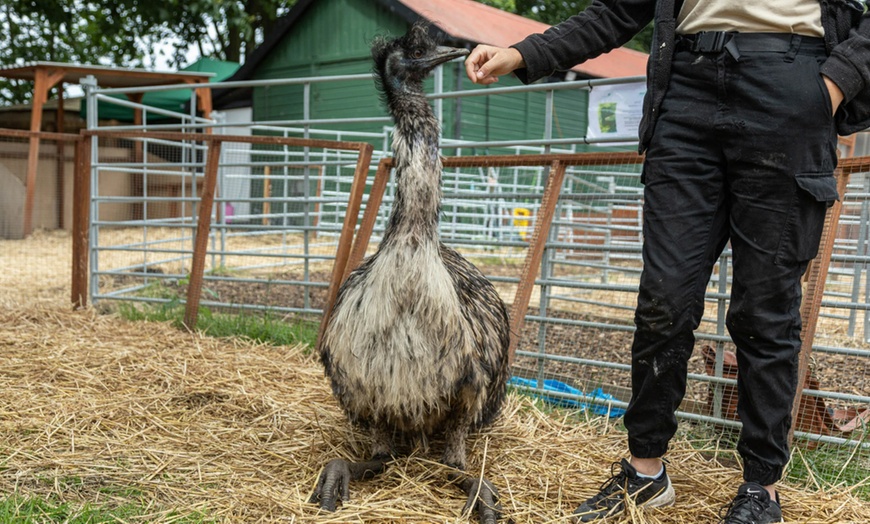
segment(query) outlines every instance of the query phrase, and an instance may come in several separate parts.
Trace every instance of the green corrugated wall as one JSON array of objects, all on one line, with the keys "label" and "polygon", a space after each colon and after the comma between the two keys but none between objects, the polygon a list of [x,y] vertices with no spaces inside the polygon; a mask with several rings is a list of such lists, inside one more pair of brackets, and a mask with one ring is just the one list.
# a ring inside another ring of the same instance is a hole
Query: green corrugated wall
[{"label": "green corrugated wall", "polygon": [[[368,73],[372,70],[368,43],[378,34],[401,35],[408,29],[408,22],[371,0],[321,0],[313,3],[279,44],[261,64],[254,75],[255,79],[322,76]],[[522,94],[464,98],[458,104],[454,99],[444,100],[444,137],[457,137],[466,140],[540,139],[544,137],[544,115],[545,93],[526,93]],[[313,84],[312,90],[311,118],[369,117],[386,115],[371,81],[354,81],[338,84]],[[303,117],[303,86],[273,86],[254,90],[254,117],[257,121],[299,119]],[[578,91],[556,93],[553,137],[581,136],[585,133],[587,93]],[[463,90],[480,89],[466,79],[461,64],[450,64],[445,67],[444,90],[454,91],[459,80]],[[343,130],[380,132],[382,126],[370,124],[342,125]],[[496,86],[521,85],[517,79],[505,77]],[[428,86],[431,93],[432,79]]]}]

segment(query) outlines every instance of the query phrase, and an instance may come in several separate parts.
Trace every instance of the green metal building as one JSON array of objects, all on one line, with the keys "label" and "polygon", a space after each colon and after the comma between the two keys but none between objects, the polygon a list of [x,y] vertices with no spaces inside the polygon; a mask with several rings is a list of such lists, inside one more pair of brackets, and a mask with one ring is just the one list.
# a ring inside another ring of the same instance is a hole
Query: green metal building
[{"label": "green metal building", "polygon": [[[416,20],[428,20],[446,45],[471,48],[478,43],[506,46],[532,33],[546,30],[546,25],[469,0],[299,0],[282,20],[272,37],[261,45],[230,81],[313,77],[371,73],[370,41],[377,35],[402,35]],[[545,137],[545,115],[546,93],[532,92],[443,100],[443,137],[471,141],[541,139]],[[387,115],[370,80],[311,85],[309,119],[363,118]],[[304,119],[303,85],[256,87],[251,95],[254,121]],[[646,54],[624,49],[618,49],[566,72],[557,72],[548,81],[591,78],[643,75]],[[552,138],[585,136],[586,127],[587,91],[577,89],[555,92]],[[471,83],[465,76],[462,62],[444,65],[443,91],[486,89]],[[352,123],[339,125],[340,130],[380,132],[383,124]],[[513,76],[502,78],[495,88],[522,84]],[[427,90],[432,93],[434,80],[430,78]]]}]

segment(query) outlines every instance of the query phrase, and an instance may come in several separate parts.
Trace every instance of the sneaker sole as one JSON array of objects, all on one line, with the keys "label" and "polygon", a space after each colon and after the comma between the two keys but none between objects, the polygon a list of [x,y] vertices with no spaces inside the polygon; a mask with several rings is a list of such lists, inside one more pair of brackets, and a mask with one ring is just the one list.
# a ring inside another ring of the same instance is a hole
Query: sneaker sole
[{"label": "sneaker sole", "polygon": [[658,507],[664,507],[673,505],[675,501],[675,492],[669,477],[667,485],[664,491],[655,497],[647,501],[639,506],[643,507],[653,508]]},{"label": "sneaker sole", "polygon": [[[675,492],[669,477],[668,483],[665,489],[661,493],[649,500],[643,503],[638,505],[638,507],[647,508],[652,508],[672,506],[675,501]],[[598,521],[602,522],[606,522],[607,520],[622,514],[622,510],[612,510],[608,513],[604,514],[585,513],[581,514],[573,514],[569,520],[573,524],[579,524],[583,522],[582,517],[593,517],[586,522]]]}]

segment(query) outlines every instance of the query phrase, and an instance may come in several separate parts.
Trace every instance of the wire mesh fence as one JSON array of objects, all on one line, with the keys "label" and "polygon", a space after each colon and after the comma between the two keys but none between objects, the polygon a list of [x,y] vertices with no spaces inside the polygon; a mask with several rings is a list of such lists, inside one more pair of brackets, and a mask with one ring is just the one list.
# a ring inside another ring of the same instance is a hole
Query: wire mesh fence
[{"label": "wire mesh fence", "polygon": [[[635,299],[640,271],[642,200],[639,160],[623,153],[563,156],[566,164],[557,201],[546,203],[554,155],[532,163],[532,156],[445,158],[441,238],[478,265],[525,322],[518,331],[513,385],[560,407],[589,408],[604,415],[620,416],[630,396],[629,364]],[[359,154],[335,149],[237,142],[223,136],[214,205],[211,210],[200,303],[207,311],[263,312],[281,317],[320,314],[329,302],[328,288]],[[98,136],[91,233],[92,299],[99,302],[181,304],[187,300],[208,146],[202,141],[143,138],[119,140],[110,134]],[[830,483],[859,479],[870,460],[865,420],[870,397],[866,375],[870,348],[865,342],[856,304],[865,303],[866,260],[856,254],[863,243],[860,214],[866,207],[862,174],[854,174],[846,196],[812,355],[811,372],[796,429],[801,460],[793,462],[794,476],[823,479]],[[699,438],[721,439],[737,427],[734,349],[723,324],[730,290],[730,254],[726,248],[708,285],[705,314],[697,334],[697,350],[690,362],[690,386],[679,412]],[[367,177],[359,218],[371,214],[372,230],[368,254],[377,247],[392,203],[391,182],[385,181],[383,204],[370,200],[377,177]],[[553,209],[538,261],[528,262],[543,215],[542,205]],[[351,268],[363,253],[358,245],[350,260]],[[528,286],[528,300],[517,302],[523,285]],[[120,183],[129,196],[110,194]],[[137,154],[150,161],[136,165]],[[849,316],[856,318],[850,332]]]},{"label": "wire mesh fence", "polygon": [[53,133],[36,133],[14,130],[0,129],[0,238],[22,238],[35,230],[69,229],[72,219],[72,193],[76,156],[76,144],[81,138],[76,135]]},{"label": "wire mesh fence", "polygon": [[[89,298],[102,307],[186,307],[194,275],[198,238],[202,245],[202,279],[194,293],[201,311],[268,315],[281,319],[318,317],[329,302],[330,278],[342,240],[343,224],[360,224],[364,212],[371,213],[371,241],[366,250],[349,254],[351,264],[379,243],[394,196],[391,171],[385,172],[383,202],[370,200],[377,177],[367,177],[360,193],[359,213],[350,201],[358,175],[359,150],[341,149],[334,144],[304,145],[278,140],[293,136],[365,141],[376,145],[368,167],[372,174],[389,153],[389,128],[369,133],[316,129],[306,120],[282,126],[266,123],[228,126],[183,114],[177,125],[120,126],[94,131],[90,155]],[[513,385],[556,407],[583,409],[618,417],[629,398],[629,359],[637,286],[641,268],[642,193],[639,161],[619,152],[575,156],[565,166],[558,199],[546,202],[553,160],[530,162],[531,153],[566,153],[569,140],[515,146],[513,160],[447,158],[443,172],[442,239],[481,268],[525,322],[517,334]],[[867,266],[870,260],[870,184],[866,168],[851,172],[815,333],[803,415],[797,422],[796,455],[789,474],[795,479],[829,485],[849,482],[867,488],[866,472],[870,466],[870,441],[867,434],[870,350]],[[724,322],[730,287],[730,254],[726,248],[708,284],[705,311],[690,364],[690,383],[679,415],[688,421],[680,429],[701,440],[735,440],[736,419],[733,350]],[[159,131],[210,129],[220,144],[215,173],[213,202],[204,206],[213,140],[197,136],[161,138]],[[546,209],[552,209],[539,259],[530,262],[529,254]],[[450,152],[505,151],[509,144],[448,146]],[[205,235],[197,233],[204,214]]]},{"label": "wire mesh fence", "polygon": [[[0,239],[19,240],[28,239],[22,242],[8,242],[0,251],[0,262],[7,276],[21,282],[27,282],[39,277],[42,285],[31,292],[37,300],[48,300],[54,289],[68,293],[71,285],[70,263],[71,245],[68,230],[72,227],[74,202],[74,176],[79,136],[55,133],[35,133],[17,130],[0,129]],[[17,303],[14,294],[0,286],[0,299],[8,299],[11,306]],[[52,269],[36,276],[32,269],[47,266]],[[46,261],[67,261],[60,269]]]}]

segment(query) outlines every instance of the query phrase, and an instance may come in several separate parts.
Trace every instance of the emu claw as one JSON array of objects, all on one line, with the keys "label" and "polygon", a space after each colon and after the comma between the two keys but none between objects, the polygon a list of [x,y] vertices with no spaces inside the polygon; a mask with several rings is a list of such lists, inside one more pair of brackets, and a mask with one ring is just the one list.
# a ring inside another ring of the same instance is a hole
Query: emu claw
[{"label": "emu claw", "polygon": [[336,511],[336,500],[346,501],[349,500],[349,483],[352,477],[350,469],[351,462],[341,459],[334,459],[327,463],[320,475],[317,485],[309,500],[309,503],[320,503],[320,508],[332,512]]},{"label": "emu claw", "polygon": [[502,512],[502,506],[499,500],[497,488],[487,479],[469,478],[465,486],[468,494],[468,498],[463,510],[463,515],[477,508],[477,510],[481,524],[496,524]]}]

